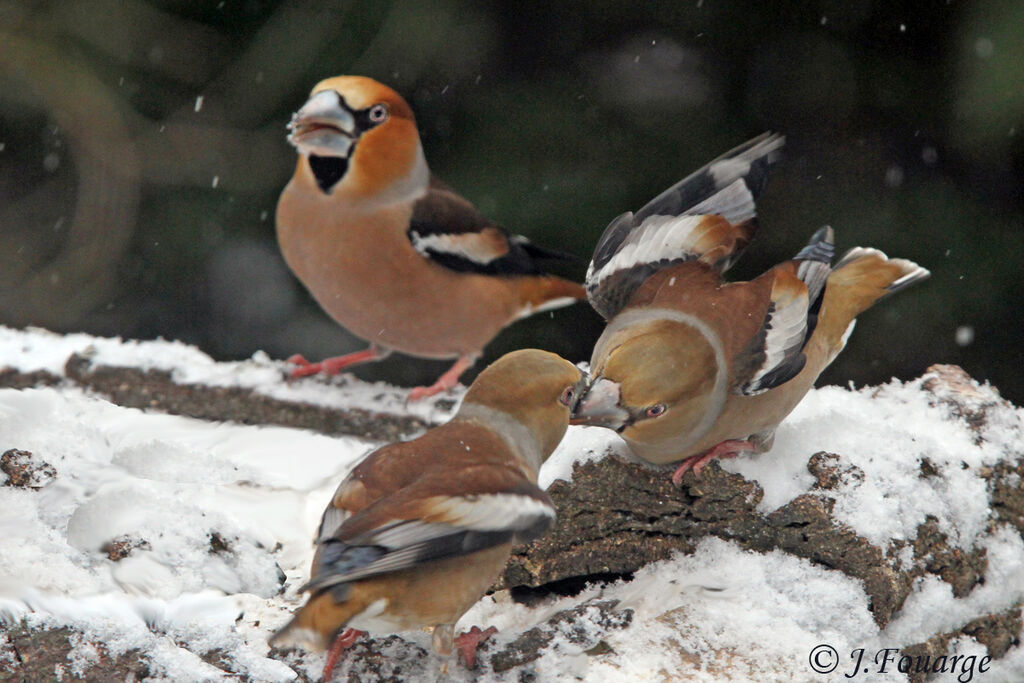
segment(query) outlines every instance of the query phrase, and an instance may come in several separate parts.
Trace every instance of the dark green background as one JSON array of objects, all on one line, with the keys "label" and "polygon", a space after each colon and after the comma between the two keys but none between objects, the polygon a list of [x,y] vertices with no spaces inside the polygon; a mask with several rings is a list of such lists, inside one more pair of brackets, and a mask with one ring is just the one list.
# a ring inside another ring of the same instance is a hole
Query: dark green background
[{"label": "dark green background", "polygon": [[[99,0],[95,2],[0,2],[0,322],[129,337],[183,339],[219,358],[242,358],[261,348],[274,357],[333,355],[360,346],[323,315],[283,267],[273,238],[273,206],[295,163],[283,125],[319,79],[346,72],[373,76],[403,92],[417,113],[430,167],[502,225],[585,258],[561,272],[581,279],[593,244],[611,217],[639,206],[680,177],[727,149],[767,129],[787,134],[787,152],[760,204],[761,233],[733,274],[744,279],[793,254],[822,223],[834,226],[840,249],[867,244],[927,266],[934,278],[864,314],[850,344],[822,381],[868,383],[916,376],[934,362],[958,363],[1020,403],[1024,396],[1021,366],[1024,117],[1024,4],[1017,2],[892,2],[852,0],[809,2],[489,2],[156,2]],[[485,360],[520,346],[540,346],[577,360],[586,359],[602,323],[588,307],[580,305],[516,324],[490,344]],[[397,356],[357,374],[409,384],[432,380],[446,365]]]}]

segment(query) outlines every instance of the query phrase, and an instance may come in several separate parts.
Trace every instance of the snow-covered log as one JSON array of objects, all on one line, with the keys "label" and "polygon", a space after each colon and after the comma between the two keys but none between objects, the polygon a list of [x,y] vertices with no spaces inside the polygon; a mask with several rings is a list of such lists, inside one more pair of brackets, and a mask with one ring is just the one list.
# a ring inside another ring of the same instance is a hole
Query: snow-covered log
[{"label": "snow-covered log", "polygon": [[[828,386],[811,392],[780,430],[771,453],[713,464],[675,488],[668,473],[632,459],[614,433],[575,427],[540,475],[560,510],[554,530],[514,554],[498,587],[467,614],[461,627],[496,625],[500,632],[485,645],[475,672],[449,665],[448,680],[896,680],[945,673],[949,680],[1014,680],[1024,668],[1021,607],[1024,597],[1024,413],[953,366],[934,366],[920,379],[855,390]],[[266,638],[299,602],[318,515],[337,482],[360,457],[382,440],[406,437],[448,418],[457,398],[406,407],[402,390],[353,380],[285,382],[282,364],[260,356],[241,363],[216,363],[194,349],[171,342],[132,342],[1,329],[0,387],[0,625],[0,671],[28,681],[52,678],[208,680],[316,680],[320,656],[267,649]],[[421,680],[440,671],[426,633],[407,633],[358,643],[336,672],[340,680]]]}]

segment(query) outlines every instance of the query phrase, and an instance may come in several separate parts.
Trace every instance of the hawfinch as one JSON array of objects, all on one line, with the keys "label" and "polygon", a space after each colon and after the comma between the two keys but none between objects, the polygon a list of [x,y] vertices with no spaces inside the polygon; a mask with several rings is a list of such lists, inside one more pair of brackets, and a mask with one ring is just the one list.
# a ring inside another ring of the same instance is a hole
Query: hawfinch
[{"label": "hawfinch", "polygon": [[342,75],[316,84],[308,101],[292,116],[288,140],[300,155],[294,175],[281,194],[276,215],[278,241],[287,265],[333,319],[370,344],[368,349],[313,364],[295,355],[293,377],[324,372],[332,375],[351,365],[382,359],[395,350],[413,356],[439,359],[456,358],[455,364],[432,386],[414,389],[411,398],[421,398],[452,388],[501,328],[520,318],[570,304],[586,297],[582,285],[543,273],[541,262],[568,256],[539,246],[492,223],[453,190],[430,176],[411,107],[395,91],[369,78]]},{"label": "hawfinch", "polygon": [[551,523],[556,512],[549,497],[536,484],[538,470],[561,440],[569,425],[570,407],[585,386],[585,376],[573,364],[552,353],[531,349],[508,353],[486,368],[470,386],[454,419],[412,441],[389,445],[370,454],[341,482],[322,518],[310,580],[302,589],[312,595],[292,620],[270,640],[275,645],[295,644],[321,651],[335,638],[325,671],[326,680],[340,652],[362,632],[387,633],[433,626],[433,646],[440,655],[450,655],[455,640],[471,666],[479,629],[453,640],[453,625],[487,591],[504,567],[513,546],[541,535]]},{"label": "hawfinch", "polygon": [[755,201],[783,144],[783,137],[766,134],[734,149],[661,194],[637,212],[621,215],[610,224],[597,245],[585,282],[590,302],[608,322],[593,351],[591,365],[592,383],[574,408],[574,423],[605,426],[619,432],[635,454],[657,465],[683,460],[672,479],[677,483],[688,468],[698,473],[713,458],[770,450],[776,429],[842,349],[858,315],[879,300],[928,277],[930,272],[907,260],[889,258],[878,250],[858,247],[848,251],[833,267],[833,229],[821,228],[798,254],[749,282],[723,283],[722,274],[739,256],[756,230]]}]

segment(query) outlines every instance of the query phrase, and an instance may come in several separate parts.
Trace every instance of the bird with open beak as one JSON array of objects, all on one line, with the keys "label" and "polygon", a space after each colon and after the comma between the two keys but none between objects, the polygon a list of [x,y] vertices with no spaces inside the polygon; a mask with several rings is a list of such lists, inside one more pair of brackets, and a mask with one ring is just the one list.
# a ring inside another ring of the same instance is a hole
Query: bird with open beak
[{"label": "bird with open beak", "polygon": [[780,136],[765,134],[740,146],[671,187],[634,214],[629,212],[613,220],[597,244],[585,284],[592,305],[608,322],[593,351],[590,370],[593,382],[575,407],[573,423],[606,427],[619,433],[636,455],[657,465],[680,462],[671,479],[677,484],[689,468],[697,474],[713,458],[769,451],[777,428],[845,345],[857,315],[879,300],[926,278],[930,273],[909,260],[891,259],[876,249],[855,247],[833,264],[833,229],[822,227],[793,259],[777,265],[752,281],[727,283],[721,277],[747,246],[757,228],[755,202],[784,142]]},{"label": "bird with open beak", "polygon": [[490,633],[476,629],[454,639],[453,626],[495,581],[509,558],[513,546],[541,535],[554,520],[555,510],[549,496],[536,485],[538,470],[559,444],[569,425],[571,407],[587,382],[585,376],[576,366],[552,353],[527,348],[501,357],[475,378],[453,420],[413,440],[386,446],[370,454],[342,481],[322,517],[310,580],[301,590],[311,593],[308,601],[270,641],[277,646],[296,644],[319,651],[333,642],[323,676],[327,681],[339,655],[364,631],[382,634],[433,626],[434,650],[446,657],[457,644],[468,666],[472,666],[477,642]]},{"label": "bird with open beak", "polygon": [[416,399],[451,389],[500,329],[523,317],[571,304],[586,297],[582,285],[544,273],[542,264],[568,255],[538,246],[525,237],[509,233],[480,214],[471,203],[430,175],[411,108],[393,89],[366,77],[342,76],[321,81],[291,120],[288,138],[299,154],[295,174],[281,194],[276,215],[278,241],[286,263],[329,316],[369,345],[367,349],[312,364],[296,354],[292,377],[321,373],[333,374],[358,364],[383,359],[393,351],[424,358],[456,360],[432,386],[414,388],[409,397]]}]

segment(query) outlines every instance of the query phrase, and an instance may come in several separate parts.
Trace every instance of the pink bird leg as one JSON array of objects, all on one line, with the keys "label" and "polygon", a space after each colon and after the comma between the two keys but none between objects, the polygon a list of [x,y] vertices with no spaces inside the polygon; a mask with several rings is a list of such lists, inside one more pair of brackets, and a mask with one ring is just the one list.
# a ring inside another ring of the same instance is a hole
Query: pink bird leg
[{"label": "pink bird leg", "polygon": [[334,640],[328,653],[321,678],[322,681],[329,681],[335,667],[344,652],[356,642],[366,632],[350,628],[345,628]]},{"label": "pink bird leg", "polygon": [[422,386],[411,389],[409,393],[409,401],[416,401],[452,389],[457,385],[459,378],[467,369],[473,365],[476,359],[472,356],[460,356],[448,371],[446,371],[432,386]]},{"label": "pink bird leg", "polygon": [[672,475],[671,480],[676,485],[680,484],[683,476],[688,470],[692,469],[695,475],[699,478],[702,469],[712,460],[716,458],[732,458],[742,453],[755,451],[754,446],[750,441],[734,440],[726,440],[716,445],[704,452],[684,459]]},{"label": "pink bird leg", "polygon": [[497,629],[493,626],[483,630],[474,625],[470,630],[461,634],[454,639],[455,645],[466,667],[470,669],[474,668],[476,661],[476,652],[480,644],[485,641],[492,635],[497,633]]},{"label": "pink bird leg", "polygon": [[286,362],[298,366],[289,373],[292,379],[323,373],[329,376],[337,374],[346,368],[365,363],[380,360],[388,356],[390,352],[373,346],[367,349],[340,356],[329,358],[317,363],[311,363],[300,354],[296,354],[288,358]]}]

